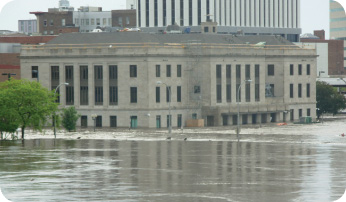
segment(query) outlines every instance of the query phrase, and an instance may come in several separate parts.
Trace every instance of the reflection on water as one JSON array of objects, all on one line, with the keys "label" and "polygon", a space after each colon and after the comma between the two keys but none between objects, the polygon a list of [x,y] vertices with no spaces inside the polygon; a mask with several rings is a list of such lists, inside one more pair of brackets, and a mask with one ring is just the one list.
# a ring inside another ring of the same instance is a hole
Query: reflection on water
[{"label": "reflection on water", "polygon": [[324,144],[317,145],[307,144],[291,144],[248,142],[227,142],[157,141],[124,141],[100,140],[26,140],[22,142],[0,142],[0,184],[2,191],[6,197],[14,202],[25,201],[162,201],[332,201],[337,199],[344,193],[346,174],[344,170],[346,163],[344,159],[345,146],[340,145],[336,146]]}]

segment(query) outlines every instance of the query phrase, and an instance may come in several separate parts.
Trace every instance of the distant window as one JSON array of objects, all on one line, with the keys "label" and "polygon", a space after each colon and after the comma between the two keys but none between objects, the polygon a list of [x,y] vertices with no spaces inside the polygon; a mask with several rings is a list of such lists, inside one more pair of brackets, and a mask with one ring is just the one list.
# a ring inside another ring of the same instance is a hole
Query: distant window
[{"label": "distant window", "polygon": [[65,27],[65,19],[62,19],[61,23],[63,27],[64,25]]},{"label": "distant window", "polygon": [[298,84],[298,97],[301,98],[302,96],[302,84]]},{"label": "distant window", "polygon": [[156,103],[160,103],[160,87],[156,87]]},{"label": "distant window", "polygon": [[117,116],[110,116],[110,127],[117,127]]},{"label": "distant window", "polygon": [[32,78],[38,78],[38,66],[32,66]]},{"label": "distant window", "polygon": [[309,75],[310,75],[310,64],[307,64],[307,70],[306,74]]},{"label": "distant window", "polygon": [[182,72],[181,65],[177,65],[177,77],[181,77],[182,76]]},{"label": "distant window", "polygon": [[95,25],[100,25],[100,18],[97,18],[96,21],[97,24]]},{"label": "distant window", "polygon": [[299,64],[298,67],[298,74],[301,75],[302,75],[302,64]]},{"label": "distant window", "polygon": [[204,27],[204,32],[207,33],[209,32],[209,27]]},{"label": "distant window", "polygon": [[53,20],[50,20],[50,26],[53,26],[54,24]]},{"label": "distant window", "polygon": [[275,72],[274,74],[274,65],[268,65],[268,76],[274,76]]},{"label": "distant window", "polygon": [[135,65],[130,65],[130,77],[134,77],[133,78],[137,77],[137,66]]},{"label": "distant window", "polygon": [[194,86],[194,93],[196,94],[200,94],[201,90],[200,86]]},{"label": "distant window", "polygon": [[177,102],[181,102],[181,86],[177,86]]},{"label": "distant window", "polygon": [[167,65],[166,68],[166,75],[167,77],[171,77],[171,65]]},{"label": "distant window", "polygon": [[290,75],[294,75],[294,65],[292,63],[290,66]]},{"label": "distant window", "polygon": [[160,65],[156,65],[156,77],[160,77]]},{"label": "distant window", "polygon": [[133,103],[137,103],[137,87],[130,87],[130,102]]}]

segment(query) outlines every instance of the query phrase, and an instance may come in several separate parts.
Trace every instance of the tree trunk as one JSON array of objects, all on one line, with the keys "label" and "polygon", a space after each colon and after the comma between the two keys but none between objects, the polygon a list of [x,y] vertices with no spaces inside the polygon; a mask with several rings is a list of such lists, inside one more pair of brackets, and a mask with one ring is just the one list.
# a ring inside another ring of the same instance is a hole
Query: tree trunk
[{"label": "tree trunk", "polygon": [[22,138],[24,141],[24,133],[25,127],[23,127],[21,128],[22,132],[21,130],[22,134]]}]

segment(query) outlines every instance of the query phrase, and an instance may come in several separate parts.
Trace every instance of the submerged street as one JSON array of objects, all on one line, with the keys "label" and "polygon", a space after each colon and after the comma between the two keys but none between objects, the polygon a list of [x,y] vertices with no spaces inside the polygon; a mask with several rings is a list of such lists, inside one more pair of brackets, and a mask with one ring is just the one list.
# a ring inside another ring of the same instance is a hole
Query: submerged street
[{"label": "submerged street", "polygon": [[12,202],[29,201],[172,201],[333,201],[339,199],[345,191],[346,165],[345,158],[346,138],[339,135],[346,130],[346,119],[330,119],[322,124],[304,125],[290,124],[286,126],[265,125],[260,128],[244,128],[241,133],[241,141],[237,143],[234,129],[216,128],[173,130],[170,140],[166,140],[167,130],[157,131],[99,131],[95,133],[86,131],[69,134],[58,133],[58,139],[54,140],[48,130],[45,134],[29,133],[25,141],[0,141],[0,172],[1,192]]}]

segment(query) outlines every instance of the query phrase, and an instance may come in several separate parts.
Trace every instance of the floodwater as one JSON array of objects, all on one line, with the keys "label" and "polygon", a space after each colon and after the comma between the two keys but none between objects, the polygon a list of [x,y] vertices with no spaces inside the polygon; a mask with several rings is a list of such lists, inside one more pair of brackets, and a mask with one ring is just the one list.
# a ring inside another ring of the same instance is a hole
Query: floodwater
[{"label": "floodwater", "polygon": [[[193,134],[175,134],[170,141],[164,138],[144,140],[138,139],[134,140],[118,139],[82,139],[47,139],[28,139],[24,141],[0,141],[0,188],[5,197],[13,202],[108,201],[135,202],[139,201],[186,202],[232,201],[247,202],[319,201],[324,202],[334,201],[340,198],[346,189],[346,137],[342,137],[335,132],[345,128],[344,121],[335,122],[312,126],[287,126],[285,134],[270,134],[271,129],[248,129],[238,144],[234,135],[227,139],[225,134],[207,135],[195,134],[196,139],[192,138]],[[315,131],[314,135],[306,136],[304,131]],[[250,134],[252,130],[262,130],[255,135]],[[280,133],[280,128],[276,128],[275,132]],[[184,141],[183,137],[188,137],[188,141]],[[202,140],[201,137],[209,137]],[[297,130],[290,133],[293,129]]]},{"label": "floodwater", "polygon": [[341,197],[346,187],[346,178],[345,145],[311,144],[268,143],[220,141],[125,141],[103,140],[63,140],[45,139],[47,140],[4,141],[0,143],[0,186],[5,197],[13,202],[28,201],[40,201],[44,202],[55,201],[171,201],[310,201],[334,201]]}]

